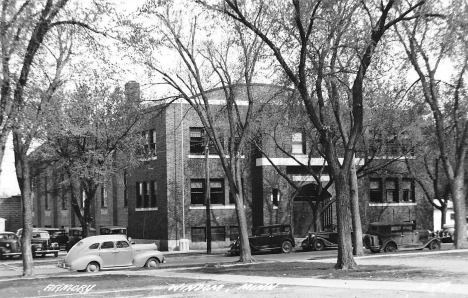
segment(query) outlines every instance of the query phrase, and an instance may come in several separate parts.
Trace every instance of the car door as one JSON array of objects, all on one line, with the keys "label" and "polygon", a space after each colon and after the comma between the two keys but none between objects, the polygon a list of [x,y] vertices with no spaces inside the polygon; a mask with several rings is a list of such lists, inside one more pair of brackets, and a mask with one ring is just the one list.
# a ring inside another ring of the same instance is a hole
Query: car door
[{"label": "car door", "polygon": [[115,257],[115,266],[129,266],[133,264],[133,250],[127,241],[123,240],[116,242],[116,247],[115,252],[116,250]]},{"label": "car door", "polygon": [[273,248],[276,247],[281,247],[281,244],[284,237],[283,233],[281,232],[281,228],[280,226],[270,227],[271,236],[270,237],[270,242],[268,243],[269,247]]},{"label": "car door", "polygon": [[259,246],[262,248],[269,248],[272,241],[272,237],[270,227],[262,227],[260,230],[261,233],[259,241]]},{"label": "car door", "polygon": [[401,246],[403,242],[403,238],[404,236],[402,232],[402,226],[400,225],[391,225],[390,228],[390,238],[399,246]]},{"label": "car door", "polygon": [[411,247],[418,246],[419,244],[419,232],[413,230],[413,226],[411,225],[403,225],[402,228],[402,232],[403,236],[402,241],[402,247]]},{"label": "car door", "polygon": [[103,267],[111,267],[115,266],[115,259],[116,259],[115,255],[116,255],[114,243],[113,241],[106,241],[102,243],[100,248],[99,255],[101,258],[103,263]]}]

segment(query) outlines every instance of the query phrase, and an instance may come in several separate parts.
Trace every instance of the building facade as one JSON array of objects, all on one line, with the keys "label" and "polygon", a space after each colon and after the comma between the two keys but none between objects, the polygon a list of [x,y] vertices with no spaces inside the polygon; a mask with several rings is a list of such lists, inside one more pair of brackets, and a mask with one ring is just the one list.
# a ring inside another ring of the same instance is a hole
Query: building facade
[{"label": "building facade", "polygon": [[[181,240],[188,239],[190,249],[206,249],[206,208],[204,204],[205,190],[205,165],[209,166],[210,208],[212,247],[225,247],[238,236],[238,228],[236,210],[219,156],[212,150],[205,156],[205,131],[198,115],[187,102],[180,100],[168,105],[157,105],[149,108],[141,123],[140,132],[146,141],[146,154],[138,168],[126,171],[108,179],[108,183],[101,190],[92,206],[93,221],[90,225],[97,229],[105,225],[119,225],[128,227],[128,235],[138,242],[156,242],[161,250],[176,250],[181,248]],[[283,150],[279,150],[274,140],[265,138],[261,140],[262,146],[269,158],[253,147],[244,148],[241,156],[244,203],[249,227],[274,224],[291,224],[295,237],[302,237],[314,227],[313,211],[307,198],[317,196],[317,182],[304,168],[301,163],[321,173],[321,184],[324,188],[330,179],[327,168],[322,158],[309,159],[307,150],[311,145],[303,130],[290,126],[288,121],[279,120],[276,129],[280,131]],[[361,178],[359,182],[360,213],[364,233],[371,221],[412,221],[418,229],[432,229],[433,223],[432,207],[423,197],[417,185],[404,174],[404,165],[396,162],[388,170]],[[42,175],[35,189],[35,226],[70,227],[80,225],[71,209],[69,196],[60,187],[59,171],[49,170]],[[323,197],[314,199],[317,204],[324,208],[321,213],[321,230],[332,230],[336,227],[334,197],[334,189],[332,185]],[[221,135],[229,129],[223,110],[225,105],[224,94],[219,88],[209,93],[209,98],[216,113],[216,128]],[[276,87],[264,85],[255,85],[256,96],[282,96],[283,91]],[[246,106],[245,86],[239,85],[236,89],[239,109]],[[300,187],[300,192],[283,178],[279,170]],[[273,124],[270,117],[257,122],[258,126]],[[365,161],[356,157],[357,167]],[[226,144],[230,141],[226,132],[223,140]],[[138,88],[138,84],[133,82],[129,87]]]}]

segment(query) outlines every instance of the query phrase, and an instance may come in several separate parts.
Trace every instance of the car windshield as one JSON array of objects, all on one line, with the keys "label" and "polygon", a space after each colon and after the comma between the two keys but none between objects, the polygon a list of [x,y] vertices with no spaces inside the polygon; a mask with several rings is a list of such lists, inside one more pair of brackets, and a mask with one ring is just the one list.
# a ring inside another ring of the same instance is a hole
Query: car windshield
[{"label": "car windshield", "polygon": [[50,235],[46,232],[35,232],[32,234],[32,238],[37,238],[50,239]]},{"label": "car windshield", "polygon": [[0,240],[15,239],[17,239],[16,235],[12,234],[3,234],[1,235],[0,236]]}]

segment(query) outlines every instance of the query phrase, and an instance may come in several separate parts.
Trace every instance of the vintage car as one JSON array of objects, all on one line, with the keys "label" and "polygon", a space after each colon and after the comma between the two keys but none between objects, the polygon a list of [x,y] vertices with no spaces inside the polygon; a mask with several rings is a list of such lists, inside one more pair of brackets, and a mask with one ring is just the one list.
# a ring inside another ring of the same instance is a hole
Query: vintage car
[{"label": "vintage car", "polygon": [[12,232],[0,232],[0,259],[2,259],[7,256],[11,258],[15,256],[21,256],[22,252],[21,251],[21,245],[19,240],[16,234]]},{"label": "vintage car", "polygon": [[50,236],[50,241],[53,243],[58,243],[60,250],[61,248],[65,249],[69,240],[69,238],[68,234],[65,229],[55,228],[44,228],[40,227],[42,228],[36,228],[48,232]]},{"label": "vintage car", "polygon": [[[444,224],[442,230],[437,231],[438,236],[441,238],[442,242],[446,243],[450,243],[454,242],[455,226],[454,224]],[[467,241],[468,239],[468,223],[466,226],[466,231]]]},{"label": "vintage car", "polygon": [[[46,231],[42,230],[38,228],[33,228],[32,232],[31,241],[31,249],[33,257],[41,256],[45,256],[53,253],[54,257],[58,257],[59,247],[58,243],[51,241],[50,234]],[[23,229],[19,229],[17,232],[18,237],[21,238]]]},{"label": "vintage car", "polygon": [[323,250],[325,248],[338,248],[338,232],[309,232],[305,239],[302,241],[301,246],[304,251],[314,250],[319,251]]},{"label": "vintage car", "polygon": [[100,235],[118,234],[127,236],[127,229],[126,227],[118,226],[104,226],[100,227]]},{"label": "vintage car", "polygon": [[[66,246],[66,250],[68,251],[77,243],[81,240],[83,239],[83,237],[82,228],[80,227],[69,228],[69,240]],[[96,230],[93,228],[89,228],[90,235],[88,236],[92,236],[96,235]]]},{"label": "vintage car", "polygon": [[[273,225],[269,226],[263,226],[256,228],[252,228],[252,236],[249,237],[249,243],[252,251],[277,251],[285,253],[290,253],[295,245],[295,242],[290,225]],[[241,241],[237,240],[231,243],[229,253],[232,255],[239,255],[240,249],[240,242]]]},{"label": "vintage car", "polygon": [[101,235],[99,236],[93,236],[83,239],[71,248],[63,262],[59,266],[66,269],[90,272],[97,272],[102,269],[137,267],[159,267],[160,263],[164,263],[165,259],[161,252],[157,250],[156,244],[138,244],[132,245],[124,235]]},{"label": "vintage car", "polygon": [[372,253],[377,253],[383,250],[386,252],[393,252],[397,250],[410,249],[417,249],[421,250],[428,247],[431,250],[440,249],[441,245],[441,240],[430,231],[426,230],[415,230],[412,222],[374,222],[370,224],[368,233],[365,235],[363,240],[365,248],[370,249]]}]

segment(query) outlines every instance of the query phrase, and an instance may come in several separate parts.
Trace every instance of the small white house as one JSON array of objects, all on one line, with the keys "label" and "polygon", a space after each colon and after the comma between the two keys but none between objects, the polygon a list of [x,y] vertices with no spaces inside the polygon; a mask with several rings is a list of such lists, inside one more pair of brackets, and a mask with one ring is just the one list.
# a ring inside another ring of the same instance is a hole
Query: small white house
[{"label": "small white house", "polygon": [[0,232],[4,232],[5,230],[5,221],[7,221],[3,218],[0,218]]},{"label": "small white house", "polygon": [[[455,223],[454,218],[454,214],[453,205],[451,201],[448,201],[447,205],[446,214],[446,224],[453,224]],[[435,208],[434,207],[434,212],[433,216],[434,220],[434,230],[440,230],[441,228],[441,224],[442,216],[441,211]],[[440,205],[438,200],[434,200],[434,203],[439,206]]]}]

